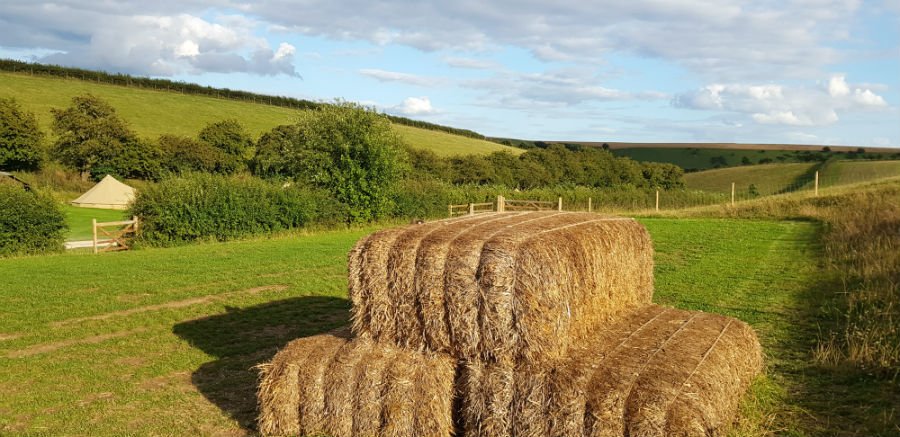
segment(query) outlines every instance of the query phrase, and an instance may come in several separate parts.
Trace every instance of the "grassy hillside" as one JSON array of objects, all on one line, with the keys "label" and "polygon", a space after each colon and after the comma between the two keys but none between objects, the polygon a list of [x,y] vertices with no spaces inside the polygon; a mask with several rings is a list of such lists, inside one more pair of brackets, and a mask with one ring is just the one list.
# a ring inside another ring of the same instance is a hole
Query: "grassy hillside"
[{"label": "grassy hillside", "polygon": [[[207,123],[228,118],[238,119],[255,137],[275,126],[292,122],[296,110],[282,107],[171,92],[94,83],[81,80],[0,72],[0,97],[15,97],[27,110],[35,112],[43,129],[49,133],[51,121],[50,109],[67,107],[72,97],[86,93],[91,93],[110,102],[124,119],[128,121],[140,135],[153,138],[164,133],[193,136]],[[519,154],[522,150],[486,141],[451,134],[395,124],[400,134],[413,147],[429,149],[441,155],[490,153],[497,150],[507,150]]]},{"label": "grassy hillside", "polygon": [[[686,188],[715,192],[729,193],[733,181],[737,192],[744,193],[748,191],[751,184],[755,185],[759,195],[775,194],[803,187],[810,189],[818,164],[804,163],[791,163],[787,164],[769,164],[718,169],[689,173],[684,176]],[[837,161],[826,164],[819,169],[819,186],[822,188],[900,176],[900,160],[895,161]]]},{"label": "grassy hillside", "polygon": [[804,175],[817,164],[805,163],[790,163],[788,164],[769,164],[735,167],[709,170],[685,174],[684,179],[687,188],[715,192],[730,192],[732,182],[734,182],[736,191],[747,191],[752,183],[761,195],[777,193],[796,183]]}]

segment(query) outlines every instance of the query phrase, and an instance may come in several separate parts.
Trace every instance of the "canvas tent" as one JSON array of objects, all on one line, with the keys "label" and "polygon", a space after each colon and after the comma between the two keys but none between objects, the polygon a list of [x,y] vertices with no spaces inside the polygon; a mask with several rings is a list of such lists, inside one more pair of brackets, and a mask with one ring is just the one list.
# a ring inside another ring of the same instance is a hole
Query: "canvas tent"
[{"label": "canvas tent", "polygon": [[134,199],[135,189],[115,179],[114,177],[107,175],[97,184],[78,198],[71,202],[74,206],[90,208],[113,209],[126,209],[128,204]]}]

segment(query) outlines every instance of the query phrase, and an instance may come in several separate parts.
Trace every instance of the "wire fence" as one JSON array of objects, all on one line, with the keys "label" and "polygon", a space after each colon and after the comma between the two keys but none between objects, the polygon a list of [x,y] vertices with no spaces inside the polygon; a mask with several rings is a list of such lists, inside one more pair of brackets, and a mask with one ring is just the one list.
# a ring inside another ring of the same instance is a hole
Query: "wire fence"
[{"label": "wire fence", "polygon": [[[864,182],[896,180],[900,184],[900,160],[894,161],[841,161],[819,164],[809,164],[786,173],[781,169],[765,174],[759,173],[749,178],[730,177],[744,175],[740,172],[710,173],[702,177],[712,176],[707,180],[691,180],[688,185],[694,188],[662,190],[628,189],[592,189],[583,187],[555,190],[533,190],[495,195],[496,199],[486,192],[479,202],[490,202],[494,211],[501,210],[510,211],[519,209],[558,209],[570,211],[588,211],[618,213],[629,212],[650,212],[720,205],[728,205],[775,196],[798,194],[816,195],[838,187],[849,187]],[[457,206],[460,216],[467,213],[468,204]],[[537,204],[553,206],[546,208],[538,208]],[[455,215],[452,206],[450,215]]]}]

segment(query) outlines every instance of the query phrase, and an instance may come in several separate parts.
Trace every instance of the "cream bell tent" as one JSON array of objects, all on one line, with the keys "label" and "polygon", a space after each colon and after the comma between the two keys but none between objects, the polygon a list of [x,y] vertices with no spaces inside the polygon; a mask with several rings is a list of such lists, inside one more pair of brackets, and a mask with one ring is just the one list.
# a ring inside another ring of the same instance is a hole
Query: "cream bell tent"
[{"label": "cream bell tent", "polygon": [[78,198],[71,202],[74,206],[90,208],[113,209],[126,209],[128,204],[134,199],[135,193],[135,189],[115,179],[114,177],[107,175],[97,184]]}]

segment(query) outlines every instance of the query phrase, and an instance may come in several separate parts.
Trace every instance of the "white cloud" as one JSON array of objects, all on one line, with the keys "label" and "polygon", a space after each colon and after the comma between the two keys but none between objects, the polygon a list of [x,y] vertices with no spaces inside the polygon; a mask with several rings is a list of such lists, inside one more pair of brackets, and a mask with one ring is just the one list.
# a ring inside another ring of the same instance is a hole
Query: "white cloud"
[{"label": "white cloud", "polygon": [[869,89],[854,87],[847,83],[844,76],[833,76],[824,89],[820,87],[790,87],[774,84],[757,85],[747,84],[712,84],[697,90],[677,95],[672,101],[672,106],[691,109],[721,111],[744,115],[759,124],[776,124],[794,126],[820,126],[832,124],[839,121],[839,112],[848,112],[882,108],[887,107],[887,102]]},{"label": "white cloud", "polygon": [[863,90],[858,88],[854,90],[853,100],[857,103],[864,106],[877,107],[883,107],[887,106],[887,104],[883,97],[878,95],[874,93],[868,89]]},{"label": "white cloud", "polygon": [[[0,37],[0,45],[19,46],[38,43],[44,46],[57,48],[56,53],[39,58],[38,61],[141,74],[160,75],[172,75],[181,73],[222,72],[246,72],[267,75],[284,74],[297,76],[293,63],[295,49],[289,44],[283,43],[274,52],[265,39],[254,35],[257,23],[243,16],[221,15],[209,20],[185,13],[167,15],[151,13],[152,9],[170,9],[165,3],[154,6],[144,6],[124,3],[96,9],[94,4],[70,2],[40,5],[29,8],[22,4],[12,3],[0,5],[0,25],[6,29]],[[10,27],[3,26],[13,21],[17,23]]]},{"label": "white cloud", "polygon": [[850,92],[850,88],[846,82],[845,77],[841,75],[842,76],[835,76],[831,77],[828,84],[828,88],[829,94],[833,97],[840,97],[848,95]]},{"label": "white cloud", "polygon": [[405,115],[426,115],[433,114],[436,112],[428,96],[424,96],[422,97],[408,97],[399,105],[393,108],[393,111]]},{"label": "white cloud", "polygon": [[492,78],[466,81],[462,85],[469,88],[484,90],[486,94],[483,100],[489,104],[504,107],[530,108],[536,106],[571,106],[589,102],[619,101],[640,99],[645,100],[652,100],[669,98],[665,93],[650,91],[634,93],[602,86],[602,79],[590,69],[569,68],[552,70],[539,73],[516,73],[508,72],[496,75]]},{"label": "white cloud", "polygon": [[436,86],[444,82],[444,79],[427,77],[406,73],[382,70],[380,69],[362,69],[358,72],[365,76],[370,77],[383,82],[399,82],[411,85],[426,87]]},{"label": "white cloud", "polygon": [[301,5],[277,0],[248,3],[247,11],[273,24],[305,34],[341,39],[367,40],[380,45],[397,43],[428,51],[442,50],[475,51],[511,46],[523,48],[541,60],[597,63],[605,61],[609,53],[616,52],[668,60],[714,80],[758,78],[802,77],[838,60],[841,52],[828,46],[832,40],[848,37],[861,2],[857,0],[764,0],[749,3],[741,0],[695,0],[666,2],[657,0],[612,0],[600,4],[578,0],[559,0],[551,3],[502,0],[488,2],[464,1],[442,2],[434,1],[412,2],[397,0],[370,1],[354,0],[335,2],[324,0],[304,0]]},{"label": "white cloud", "polygon": [[481,69],[485,70],[496,69],[501,65],[494,61],[459,57],[447,57],[443,60],[448,66],[456,68],[475,69]]}]

